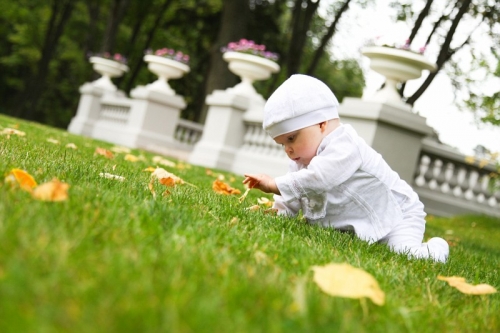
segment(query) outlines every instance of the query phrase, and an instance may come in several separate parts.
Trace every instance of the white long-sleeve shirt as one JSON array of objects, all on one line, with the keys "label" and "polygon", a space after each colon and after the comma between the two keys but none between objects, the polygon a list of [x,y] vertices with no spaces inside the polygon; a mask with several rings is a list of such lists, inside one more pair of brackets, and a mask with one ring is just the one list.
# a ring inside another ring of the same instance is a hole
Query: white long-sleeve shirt
[{"label": "white long-sleeve shirt", "polygon": [[[275,202],[274,207],[282,214],[295,215],[302,209],[303,214],[309,223],[332,227],[341,230],[351,230],[360,238],[370,242],[377,241],[387,235],[395,225],[402,222],[406,214],[412,214],[415,207],[420,210],[417,215],[424,216],[422,203],[416,204],[419,200],[413,189],[392,170],[382,157],[362,139],[350,125],[342,124],[324,138],[318,148],[316,155],[307,166],[291,161],[288,174],[274,179],[281,194],[274,197]],[[425,224],[424,218],[413,222]]]}]

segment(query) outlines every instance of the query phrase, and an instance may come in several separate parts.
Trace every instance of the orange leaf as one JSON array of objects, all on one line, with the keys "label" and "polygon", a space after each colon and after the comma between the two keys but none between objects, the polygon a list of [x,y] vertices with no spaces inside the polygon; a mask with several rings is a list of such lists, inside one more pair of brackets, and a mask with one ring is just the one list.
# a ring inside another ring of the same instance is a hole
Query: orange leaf
[{"label": "orange leaf", "polygon": [[234,194],[241,194],[241,191],[238,189],[233,188],[228,185],[228,184],[223,182],[223,181],[216,179],[213,183],[212,187],[215,192],[221,194],[229,195]]},{"label": "orange leaf", "polygon": [[68,199],[68,194],[69,184],[62,182],[55,178],[52,181],[42,184],[34,189],[32,194],[34,198],[39,200],[46,201],[64,201]]},{"label": "orange leaf", "polygon": [[450,286],[454,287],[464,294],[477,295],[482,295],[495,293],[498,291],[490,285],[486,284],[482,284],[474,285],[468,284],[463,277],[459,277],[455,276],[447,277],[439,275],[437,278],[438,280],[447,281]]},{"label": "orange leaf", "polygon": [[153,172],[151,176],[152,180],[155,178],[157,178],[160,182],[161,184],[162,179],[169,178],[170,178],[173,180],[174,184],[184,184],[184,181],[180,178],[162,168],[156,168],[154,172]]},{"label": "orange leaf", "polygon": [[15,168],[10,171],[9,175],[7,175],[6,180],[6,182],[16,182],[23,190],[30,191],[37,186],[37,184],[33,177],[28,173],[26,171],[19,169]]},{"label": "orange leaf", "polygon": [[160,183],[166,186],[175,186],[175,180],[171,177],[167,177],[169,178],[165,178],[159,179],[159,181]]},{"label": "orange leaf", "polygon": [[109,159],[112,159],[114,157],[113,153],[109,150],[103,148],[97,147],[95,151],[94,155],[101,155]]}]

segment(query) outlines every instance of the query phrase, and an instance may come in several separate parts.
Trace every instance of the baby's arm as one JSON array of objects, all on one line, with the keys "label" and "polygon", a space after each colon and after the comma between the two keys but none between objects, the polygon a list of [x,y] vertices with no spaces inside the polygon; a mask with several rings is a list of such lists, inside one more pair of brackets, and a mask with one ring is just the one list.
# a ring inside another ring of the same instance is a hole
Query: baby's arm
[{"label": "baby's arm", "polygon": [[256,188],[264,192],[269,193],[273,193],[279,195],[281,194],[276,184],[275,180],[271,177],[267,175],[263,174],[245,174],[245,179],[243,180],[243,184],[248,184],[248,188]]}]

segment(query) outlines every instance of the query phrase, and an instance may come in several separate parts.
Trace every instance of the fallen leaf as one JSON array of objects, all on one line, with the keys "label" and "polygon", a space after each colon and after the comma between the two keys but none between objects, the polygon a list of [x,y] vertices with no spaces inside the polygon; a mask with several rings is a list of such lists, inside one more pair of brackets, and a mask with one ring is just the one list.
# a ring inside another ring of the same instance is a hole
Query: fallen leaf
[{"label": "fallen leaf", "polygon": [[241,190],[233,188],[226,183],[218,179],[217,179],[212,183],[212,188],[216,193],[228,195],[235,194],[241,194]]},{"label": "fallen leaf", "polygon": [[135,156],[131,154],[127,154],[124,156],[124,160],[132,162],[136,162],[139,161],[139,157]]},{"label": "fallen leaf", "polygon": [[205,169],[206,176],[207,175],[212,176],[213,175],[213,171],[209,169]]},{"label": "fallen leaf", "polygon": [[169,167],[175,167],[176,165],[175,163],[161,156],[154,156],[152,159],[153,163]]},{"label": "fallen leaf", "polygon": [[23,190],[30,191],[37,186],[37,184],[33,177],[28,173],[26,171],[19,169],[15,168],[10,171],[10,173],[6,176],[5,181],[7,183],[16,184],[20,186]]},{"label": "fallen leaf", "polygon": [[73,143],[69,143],[64,147],[72,149],[77,149],[77,146]]},{"label": "fallen leaf", "polygon": [[278,209],[274,208],[269,208],[267,209],[266,209],[262,212],[265,214],[273,215],[277,215],[278,211]]},{"label": "fallen leaf", "polygon": [[256,211],[260,210],[260,206],[258,205],[253,205],[244,209],[247,210],[252,211]]},{"label": "fallen leaf", "polygon": [[493,286],[486,284],[471,285],[466,282],[465,278],[455,276],[447,277],[439,275],[437,278],[438,280],[447,281],[450,286],[454,287],[464,294],[475,295],[482,295],[496,293],[497,291]]},{"label": "fallen leaf", "polygon": [[120,146],[115,146],[111,148],[111,152],[112,151],[119,154],[120,153],[130,153],[131,149],[126,147]]},{"label": "fallen leaf", "polygon": [[59,140],[58,140],[51,138],[47,138],[46,141],[50,143],[56,144],[60,144]]},{"label": "fallen leaf", "polygon": [[69,184],[62,182],[55,178],[52,181],[42,184],[35,188],[32,193],[33,197],[36,199],[44,201],[54,201],[52,202],[64,201],[68,199],[68,194]]},{"label": "fallen leaf", "polygon": [[104,178],[117,180],[122,181],[126,180],[125,179],[125,177],[117,175],[115,175],[108,173],[100,173],[99,176]]},{"label": "fallen leaf", "polygon": [[157,178],[160,182],[162,179],[166,179],[171,178],[174,182],[176,184],[183,184],[184,182],[181,178],[169,172],[162,168],[156,168],[151,175],[152,179]]},{"label": "fallen leaf", "polygon": [[114,156],[112,152],[111,151],[104,148],[97,147],[95,151],[94,155],[100,155],[105,157],[109,159],[112,159]]},{"label": "fallen leaf", "polygon": [[4,128],[0,133],[1,135],[5,135],[9,136],[11,135],[24,136],[27,134],[24,132],[20,131],[16,129],[10,128]]},{"label": "fallen leaf", "polygon": [[148,167],[146,168],[142,171],[149,172],[153,172],[157,169],[153,167]]},{"label": "fallen leaf", "polygon": [[258,204],[263,205],[269,207],[271,207],[273,205],[273,201],[272,201],[265,197],[262,197],[257,199]]},{"label": "fallen leaf", "polygon": [[338,264],[331,263],[324,266],[311,266],[314,273],[313,279],[322,291],[332,296],[351,298],[370,298],[374,304],[383,305],[385,302],[385,294],[380,288],[377,281],[368,273],[360,268],[356,268],[346,263]]}]

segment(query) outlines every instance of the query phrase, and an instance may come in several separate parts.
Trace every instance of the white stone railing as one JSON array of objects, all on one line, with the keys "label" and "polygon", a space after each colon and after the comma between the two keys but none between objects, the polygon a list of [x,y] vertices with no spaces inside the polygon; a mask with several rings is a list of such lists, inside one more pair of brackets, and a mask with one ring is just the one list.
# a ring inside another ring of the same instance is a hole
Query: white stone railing
[{"label": "white stone railing", "polygon": [[177,143],[179,149],[188,150],[193,150],[194,146],[200,139],[203,132],[203,124],[198,123],[184,119],[179,119],[175,132],[174,137]]},{"label": "white stone railing", "polygon": [[246,130],[243,139],[243,144],[241,149],[246,151],[260,154],[273,156],[279,158],[287,158],[286,154],[281,146],[275,143],[269,135],[264,131],[262,127],[262,123],[258,123],[246,122]]},{"label": "white stone railing", "polygon": [[491,188],[492,175],[496,171],[495,166],[481,161],[467,162],[466,156],[447,146],[427,138],[422,141],[422,148],[413,185],[426,207],[427,213],[444,216],[475,213],[480,214],[486,214],[500,217],[500,190]]},{"label": "white stone railing", "polygon": [[122,124],[126,124],[130,115],[130,105],[125,105],[109,104],[101,103],[101,109],[99,113],[99,119],[105,120]]}]

